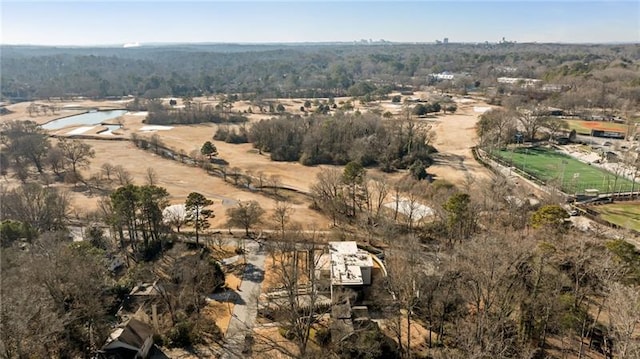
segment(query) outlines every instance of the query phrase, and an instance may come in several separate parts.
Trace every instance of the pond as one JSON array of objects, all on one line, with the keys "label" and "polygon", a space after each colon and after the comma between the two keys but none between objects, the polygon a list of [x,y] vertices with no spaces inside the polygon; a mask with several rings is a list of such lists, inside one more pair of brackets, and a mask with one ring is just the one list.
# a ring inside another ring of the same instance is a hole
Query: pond
[{"label": "pond", "polygon": [[[59,119],[51,121],[41,126],[44,130],[56,130],[74,125],[95,125],[103,123],[105,121],[113,119],[121,116],[128,112],[127,110],[111,110],[109,111],[95,111]],[[117,125],[114,125],[114,129],[121,126]]]}]

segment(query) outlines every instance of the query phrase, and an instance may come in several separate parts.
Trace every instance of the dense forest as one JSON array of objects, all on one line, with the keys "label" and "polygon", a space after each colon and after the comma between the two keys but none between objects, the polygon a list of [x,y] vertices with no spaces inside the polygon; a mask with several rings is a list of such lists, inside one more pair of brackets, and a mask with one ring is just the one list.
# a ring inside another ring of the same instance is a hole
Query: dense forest
[{"label": "dense forest", "polygon": [[273,45],[200,45],[144,46],[137,48],[71,48],[2,46],[1,80],[2,96],[7,99],[21,100],[71,96],[103,97],[131,95],[136,97],[193,96],[216,94],[240,94],[242,98],[362,96],[364,92],[384,92],[391,88],[415,88],[436,82],[429,74],[447,72],[465,75],[442,85],[443,89],[467,91],[496,87],[498,93],[506,90],[495,80],[502,76],[542,79],[547,83],[564,85],[567,90],[560,95],[547,94],[542,96],[566,108],[585,103],[587,97],[596,105],[605,105],[621,101],[637,105],[640,98],[640,79],[637,61],[640,57],[640,49],[635,45],[571,45],[549,44],[398,44],[386,43],[365,45],[345,44]]}]

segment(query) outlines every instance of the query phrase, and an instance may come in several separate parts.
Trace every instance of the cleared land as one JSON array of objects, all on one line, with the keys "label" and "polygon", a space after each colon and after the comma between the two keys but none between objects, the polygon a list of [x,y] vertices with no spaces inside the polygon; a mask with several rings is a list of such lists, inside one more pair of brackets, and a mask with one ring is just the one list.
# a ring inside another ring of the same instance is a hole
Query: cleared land
[{"label": "cleared land", "polygon": [[638,231],[640,231],[640,202],[625,202],[621,203],[616,203],[589,207],[593,210],[597,211],[603,219],[620,226]]},{"label": "cleared land", "polygon": [[597,189],[600,193],[621,192],[631,191],[633,184],[630,180],[614,174],[597,167],[581,162],[569,156],[548,148],[538,147],[520,147],[512,149],[496,151],[493,153],[503,161],[526,173],[547,183],[559,183],[564,193],[583,193],[588,189]]}]

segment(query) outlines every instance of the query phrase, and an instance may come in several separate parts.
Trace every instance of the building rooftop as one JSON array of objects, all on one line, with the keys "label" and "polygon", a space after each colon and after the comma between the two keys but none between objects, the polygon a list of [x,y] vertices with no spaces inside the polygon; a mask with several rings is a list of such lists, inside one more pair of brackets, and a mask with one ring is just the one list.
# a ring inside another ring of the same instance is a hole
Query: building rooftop
[{"label": "building rooftop", "polygon": [[331,263],[332,285],[360,285],[364,284],[361,267],[373,267],[373,260],[368,252],[358,249],[356,242],[352,241],[346,242],[329,242],[329,248],[331,259]]}]

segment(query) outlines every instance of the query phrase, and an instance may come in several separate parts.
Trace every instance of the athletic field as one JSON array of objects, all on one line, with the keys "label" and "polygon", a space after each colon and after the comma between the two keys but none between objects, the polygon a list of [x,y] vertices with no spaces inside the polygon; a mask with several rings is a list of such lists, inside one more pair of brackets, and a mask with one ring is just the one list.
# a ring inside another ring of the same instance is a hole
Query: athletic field
[{"label": "athletic field", "polygon": [[640,232],[640,202],[619,202],[617,203],[593,206],[589,208],[599,213],[602,218],[607,221],[623,227],[635,230]]},{"label": "athletic field", "polygon": [[565,120],[569,127],[569,130],[576,130],[577,134],[587,135],[591,135],[591,130],[598,130],[620,132],[626,134],[628,130],[628,126],[625,124],[612,122],[600,121],[569,120]]},{"label": "athletic field", "polygon": [[[530,175],[547,184],[559,184],[563,192],[570,194],[584,194],[585,190],[594,189],[600,193],[621,192],[629,192],[632,188],[632,182],[619,175],[617,179],[614,174],[602,169],[579,161],[569,156],[548,148],[533,147],[531,148],[519,148],[495,151],[494,155],[511,166]],[[640,190],[640,184],[636,182],[635,191]]]}]

